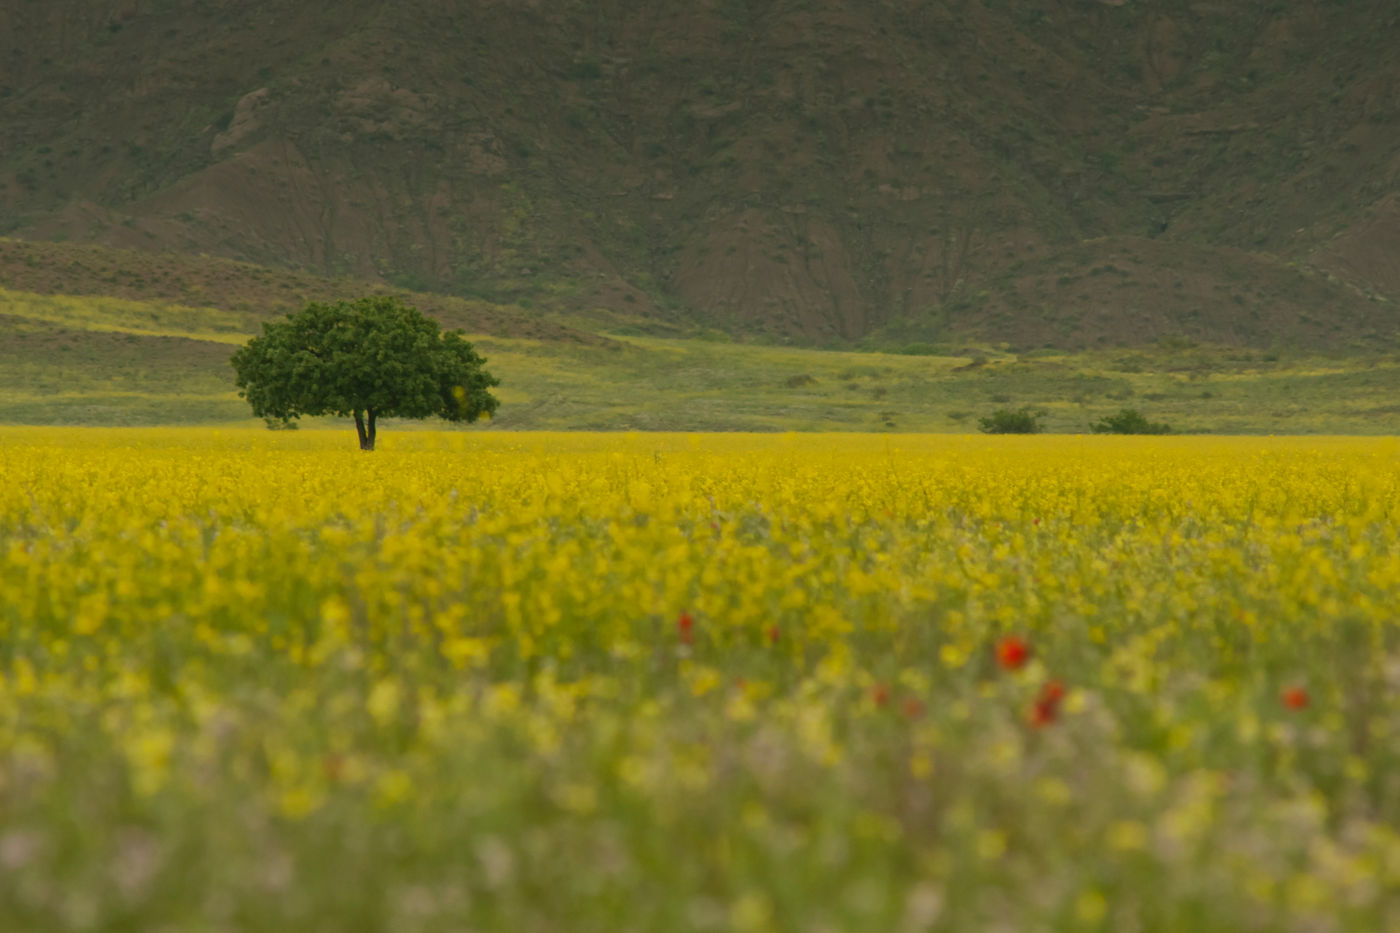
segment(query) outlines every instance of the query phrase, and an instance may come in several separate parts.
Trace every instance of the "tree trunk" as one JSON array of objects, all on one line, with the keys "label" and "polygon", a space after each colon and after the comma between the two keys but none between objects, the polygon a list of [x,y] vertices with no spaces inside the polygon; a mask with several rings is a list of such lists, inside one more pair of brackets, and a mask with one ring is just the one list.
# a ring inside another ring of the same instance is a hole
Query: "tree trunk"
[{"label": "tree trunk", "polygon": [[358,436],[360,449],[364,451],[372,451],[374,447],[374,439],[373,430],[374,416],[372,410],[370,414],[370,426],[367,432],[363,411],[355,409],[353,413]]}]

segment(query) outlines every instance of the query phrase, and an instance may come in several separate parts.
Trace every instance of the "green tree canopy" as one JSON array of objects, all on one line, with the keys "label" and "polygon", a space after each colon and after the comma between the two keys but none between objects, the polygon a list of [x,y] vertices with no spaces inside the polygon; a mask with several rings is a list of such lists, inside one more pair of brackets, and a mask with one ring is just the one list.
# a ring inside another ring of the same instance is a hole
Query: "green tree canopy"
[{"label": "green tree canopy", "polygon": [[264,324],[264,333],[237,351],[231,359],[241,396],[248,400],[255,415],[286,422],[301,416],[333,415],[354,417],[362,450],[374,450],[377,417],[422,418],[438,416],[448,420],[472,422],[497,410],[498,402],[488,390],[500,382],[482,367],[485,361],[459,331],[441,332],[439,324],[393,297],[367,297],[332,303],[311,302],[282,321]]},{"label": "green tree canopy", "polygon": [[1105,417],[1090,425],[1092,433],[1119,434],[1171,434],[1171,427],[1165,423],[1149,421],[1145,416],[1135,409],[1125,408],[1115,415]]},{"label": "green tree canopy", "polygon": [[1042,432],[1041,414],[1026,406],[1018,410],[1000,409],[989,416],[978,419],[980,430],[985,433],[996,434],[1033,434]]}]

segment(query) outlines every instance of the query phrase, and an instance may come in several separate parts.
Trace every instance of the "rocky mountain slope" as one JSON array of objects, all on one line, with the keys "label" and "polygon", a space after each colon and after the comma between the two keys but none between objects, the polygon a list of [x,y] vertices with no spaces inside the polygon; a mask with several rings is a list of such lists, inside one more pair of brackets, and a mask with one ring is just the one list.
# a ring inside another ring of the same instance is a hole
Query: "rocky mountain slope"
[{"label": "rocky mountain slope", "polygon": [[1236,343],[1391,341],[1400,324],[1400,8],[1391,0],[1157,0],[655,0],[445,0],[198,3],[193,0],[50,0],[0,5],[0,235],[217,256],[547,309],[606,309],[642,320],[693,323],[806,341],[999,339],[1015,345],[1128,343],[1175,337]]}]

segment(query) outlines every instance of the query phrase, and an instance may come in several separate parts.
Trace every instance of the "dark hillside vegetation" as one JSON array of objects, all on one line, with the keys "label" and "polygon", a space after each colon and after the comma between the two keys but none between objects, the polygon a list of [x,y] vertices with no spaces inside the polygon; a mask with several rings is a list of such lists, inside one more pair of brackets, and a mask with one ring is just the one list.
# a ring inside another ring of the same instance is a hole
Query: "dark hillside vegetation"
[{"label": "dark hillside vegetation", "polygon": [[0,8],[0,235],[220,257],[554,312],[612,313],[645,328],[703,326],[802,341],[991,339],[1022,347],[1116,345],[1179,337],[1231,344],[1345,346],[1392,339],[1400,294],[1400,9],[1391,0],[1195,3],[1178,0],[888,0],[860,4],[844,0],[559,0],[545,4],[259,0],[215,8],[189,0],[52,0]]}]

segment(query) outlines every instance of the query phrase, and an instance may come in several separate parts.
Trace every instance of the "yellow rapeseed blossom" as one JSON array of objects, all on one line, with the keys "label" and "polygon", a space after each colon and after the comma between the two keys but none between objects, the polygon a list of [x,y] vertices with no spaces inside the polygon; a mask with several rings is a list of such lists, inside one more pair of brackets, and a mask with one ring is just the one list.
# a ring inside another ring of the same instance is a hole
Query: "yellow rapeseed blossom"
[{"label": "yellow rapeseed blossom", "polygon": [[1400,626],[1400,445],[1390,439],[648,435],[393,432],[368,456],[319,431],[6,429],[0,446],[0,929],[287,929],[371,925],[388,929],[1214,929],[1400,929]]}]

